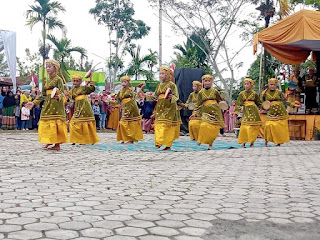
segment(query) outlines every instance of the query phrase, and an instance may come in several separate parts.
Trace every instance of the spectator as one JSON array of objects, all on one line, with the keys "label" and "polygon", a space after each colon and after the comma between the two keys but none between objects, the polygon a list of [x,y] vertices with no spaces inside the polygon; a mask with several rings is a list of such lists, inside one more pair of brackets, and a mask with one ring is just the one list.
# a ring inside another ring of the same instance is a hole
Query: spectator
[{"label": "spectator", "polygon": [[21,129],[24,130],[28,130],[27,126],[28,124],[30,114],[30,110],[27,108],[25,106],[27,102],[28,101],[24,101],[22,104],[21,115],[22,126]]},{"label": "spectator", "polygon": [[21,114],[20,101],[20,97],[21,93],[20,90],[17,90],[17,92],[15,96],[16,106],[14,111],[15,115],[15,120],[16,128],[17,130],[21,130]]},{"label": "spectator", "polygon": [[12,130],[15,129],[15,119],[14,110],[16,106],[16,102],[12,92],[10,91],[11,90],[7,91],[7,96],[4,98],[3,103],[3,114],[2,125],[2,129],[8,130]]},{"label": "spectator", "polygon": [[96,129],[99,130],[100,130],[100,111],[99,102],[100,101],[96,100],[94,101],[94,105],[92,105],[92,108],[96,123]]},{"label": "spectator", "polygon": [[104,97],[103,95],[100,102],[99,100],[100,114],[100,127],[101,129],[105,129],[106,127],[106,120],[108,109],[108,105],[106,97],[106,94]]},{"label": "spectator", "polygon": [[38,129],[38,123],[40,119],[41,112],[41,108],[40,105],[35,105],[32,110],[33,115],[32,118],[32,128],[34,129]]}]

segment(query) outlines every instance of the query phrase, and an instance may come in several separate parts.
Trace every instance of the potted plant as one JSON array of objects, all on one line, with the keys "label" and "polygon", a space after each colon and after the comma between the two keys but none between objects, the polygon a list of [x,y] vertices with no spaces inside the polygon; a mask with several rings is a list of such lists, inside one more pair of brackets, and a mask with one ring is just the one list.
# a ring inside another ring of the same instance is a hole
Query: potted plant
[{"label": "potted plant", "polygon": [[314,134],[314,140],[320,140],[320,129],[319,129],[315,127]]}]

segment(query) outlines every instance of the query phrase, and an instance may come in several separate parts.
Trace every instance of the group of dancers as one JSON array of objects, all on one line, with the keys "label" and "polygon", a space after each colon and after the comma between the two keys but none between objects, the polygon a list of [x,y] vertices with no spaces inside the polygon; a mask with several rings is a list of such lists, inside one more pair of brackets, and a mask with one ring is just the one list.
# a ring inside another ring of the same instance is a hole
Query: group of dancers
[{"label": "group of dancers", "polygon": [[[160,66],[160,82],[151,97],[156,103],[152,118],[154,118],[155,146],[165,151],[170,150],[174,141],[179,138],[181,121],[180,114],[180,109],[193,109],[189,124],[190,139],[197,141],[198,145],[208,144],[208,151],[212,149],[213,143],[219,133],[219,129],[225,126],[219,102],[223,101],[217,89],[213,88],[214,77],[210,75],[203,75],[201,81],[193,81],[193,91],[185,104],[180,100],[177,87],[174,82],[173,70],[165,66]],[[72,75],[73,87],[69,92],[70,99],[75,102],[75,110],[69,125],[70,137],[68,138],[66,118],[64,108],[64,82],[58,75],[61,66],[56,60],[46,60],[46,69],[49,77],[44,84],[42,92],[33,102],[28,103],[27,107],[31,108],[35,105],[39,105],[44,100],[38,129],[39,133],[39,142],[45,144],[44,148],[52,150],[60,150],[60,144],[68,142],[82,144],[96,144],[99,140],[96,132],[95,119],[87,95],[95,90],[94,83],[90,77],[89,85],[81,86],[83,79],[79,74]],[[245,90],[240,93],[237,101],[235,114],[243,113],[238,142],[244,146],[248,142],[252,147],[257,137],[262,123],[259,110],[263,101],[270,101],[270,108],[267,113],[267,121],[265,125],[265,147],[269,141],[279,145],[289,141],[288,116],[284,105],[300,107],[299,104],[288,102],[281,91],[277,89],[278,80],[274,78],[268,80],[268,89],[263,91],[260,99],[257,93],[252,90],[254,83],[252,79],[245,77],[244,82]],[[128,144],[132,144],[143,139],[143,134],[141,126],[141,117],[136,99],[138,94],[130,87],[130,77],[126,76],[120,78],[122,88],[117,95],[115,101],[122,105],[122,115],[117,128],[117,141]]]}]

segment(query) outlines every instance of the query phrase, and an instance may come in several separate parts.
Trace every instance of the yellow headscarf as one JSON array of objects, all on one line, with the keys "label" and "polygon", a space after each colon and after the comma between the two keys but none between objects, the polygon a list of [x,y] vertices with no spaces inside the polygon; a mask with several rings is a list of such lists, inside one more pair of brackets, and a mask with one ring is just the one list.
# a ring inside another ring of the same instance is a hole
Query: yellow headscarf
[{"label": "yellow headscarf", "polygon": [[83,78],[80,74],[76,73],[72,76],[72,80],[78,80],[82,81],[83,79]]},{"label": "yellow headscarf", "polygon": [[47,59],[45,62],[46,66],[47,64],[51,64],[55,66],[57,73],[60,69],[60,63],[58,61],[51,59]]},{"label": "yellow headscarf", "polygon": [[202,83],[199,81],[196,80],[192,82],[193,85],[197,85],[197,90],[201,90],[202,86]]},{"label": "yellow headscarf", "polygon": [[205,75],[203,75],[202,78],[202,86],[204,86],[204,80],[206,79],[210,79],[212,83],[214,79],[215,78],[211,75],[207,74]]},{"label": "yellow headscarf", "polygon": [[124,77],[123,75],[120,79],[121,83],[123,81],[128,81],[130,83],[131,80],[129,76],[125,75]]},{"label": "yellow headscarf", "polygon": [[268,80],[268,84],[273,83],[274,84],[278,84],[278,80],[275,78],[271,78]]},{"label": "yellow headscarf", "polygon": [[169,80],[173,82],[175,82],[174,79],[174,73],[171,68],[170,68],[166,66],[161,66],[160,68],[160,72],[161,70],[165,70],[169,75]]},{"label": "yellow headscarf", "polygon": [[246,82],[250,82],[251,84],[253,88],[255,84],[254,81],[250,78],[246,78],[242,81],[245,83]]}]

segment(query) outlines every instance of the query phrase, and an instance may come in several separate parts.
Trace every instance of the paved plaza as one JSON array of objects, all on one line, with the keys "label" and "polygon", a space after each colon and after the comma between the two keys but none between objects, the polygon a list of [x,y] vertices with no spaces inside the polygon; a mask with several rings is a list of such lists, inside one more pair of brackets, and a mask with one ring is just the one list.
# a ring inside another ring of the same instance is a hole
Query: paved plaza
[{"label": "paved plaza", "polygon": [[[41,149],[36,132],[16,132],[0,131],[0,239],[76,239],[139,240],[236,240],[289,239],[320,240],[320,142],[293,141],[280,147],[232,149],[205,151],[108,151],[86,146],[63,145],[61,151],[55,152]],[[98,133],[102,144],[114,142],[115,133]],[[226,137],[218,137],[217,142],[236,142],[235,136],[231,134]],[[145,141],[153,141],[153,135],[145,135]]]}]

